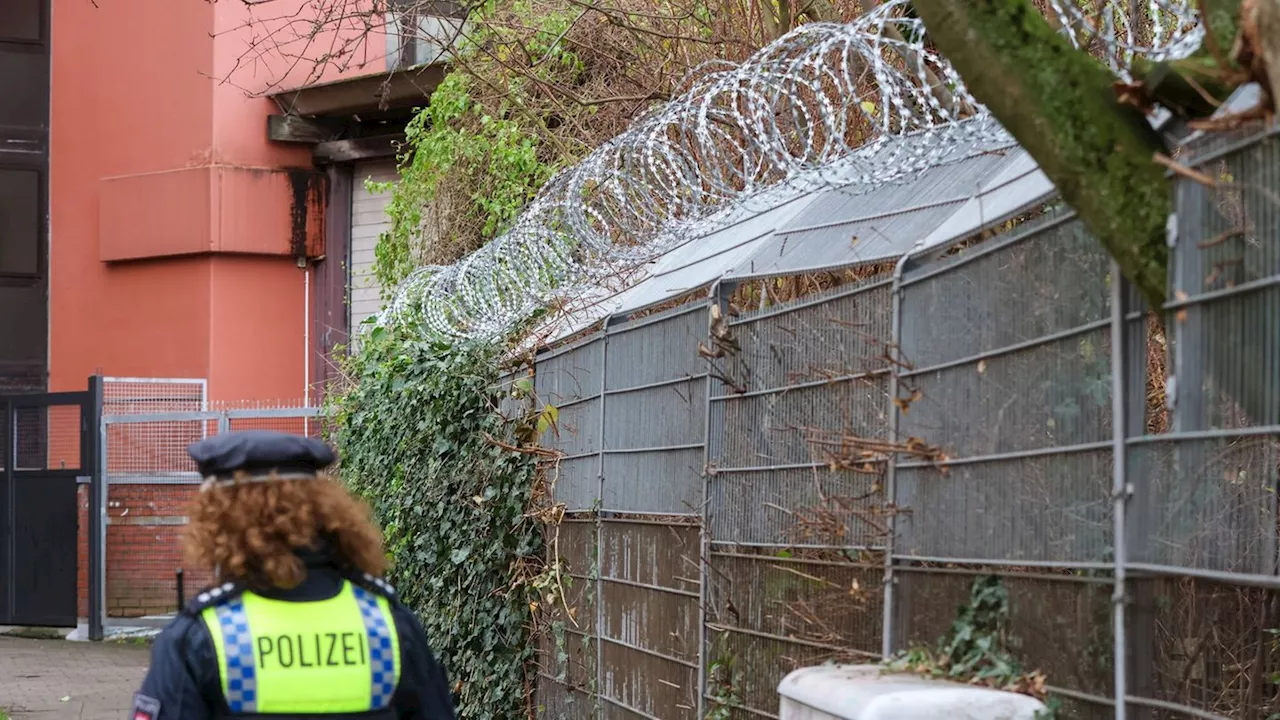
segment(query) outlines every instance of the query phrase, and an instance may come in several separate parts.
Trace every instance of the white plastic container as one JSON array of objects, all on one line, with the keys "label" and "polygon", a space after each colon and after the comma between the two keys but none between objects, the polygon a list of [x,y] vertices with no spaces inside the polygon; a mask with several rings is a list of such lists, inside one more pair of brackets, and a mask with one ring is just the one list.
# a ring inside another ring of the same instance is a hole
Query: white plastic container
[{"label": "white plastic container", "polygon": [[1032,720],[1047,709],[1043,703],[1029,696],[927,678],[911,674],[885,673],[881,665],[805,667],[788,675],[779,686],[781,720]]}]

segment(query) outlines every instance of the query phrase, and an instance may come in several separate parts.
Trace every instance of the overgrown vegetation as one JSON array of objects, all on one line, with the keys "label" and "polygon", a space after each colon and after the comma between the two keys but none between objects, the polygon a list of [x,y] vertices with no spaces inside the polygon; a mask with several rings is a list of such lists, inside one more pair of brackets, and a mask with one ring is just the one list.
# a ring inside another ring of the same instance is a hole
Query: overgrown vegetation
[{"label": "overgrown vegetation", "polygon": [[[569,642],[554,607],[564,606],[565,579],[543,561],[543,543],[556,541],[540,522],[544,498],[533,445],[537,435],[555,423],[555,408],[543,407],[531,418],[504,418],[498,411],[498,362],[503,349],[433,343],[405,329],[367,328],[359,352],[346,367],[349,384],[332,407],[345,481],[370,502],[385,531],[401,598],[422,617],[435,649],[452,674],[461,718],[510,718],[532,714],[536,638],[548,633],[563,661]],[[391,229],[378,243],[374,270],[379,286],[389,293],[418,265],[452,263],[508,229],[521,210],[556,170],[576,161],[627,126],[636,115],[674,95],[689,71],[709,60],[738,60],[803,20],[839,18],[839,11],[829,4],[692,3],[688,8],[645,0],[616,5],[543,4],[518,0],[475,6],[445,80],[407,128],[401,163],[402,181],[379,189],[391,192]],[[779,286],[768,291],[774,303],[801,290]],[[735,695],[730,687],[724,699],[732,707]]]},{"label": "overgrown vegetation", "polygon": [[342,478],[371,504],[384,530],[402,600],[419,615],[437,654],[450,672],[461,718],[481,720],[524,716],[534,650],[529,638],[533,604],[542,593],[542,528],[528,511],[537,501],[535,461],[512,445],[528,439],[536,429],[521,418],[507,419],[496,411],[499,348],[430,343],[406,331],[377,329],[367,335],[359,353],[349,361],[350,388],[334,400],[335,440],[342,452]]},{"label": "overgrown vegetation", "polygon": [[705,720],[730,720],[733,716],[733,710],[742,707],[741,686],[744,680],[742,673],[734,668],[734,660],[731,655],[715,659],[708,663],[707,676],[709,708]]},{"label": "overgrown vegetation", "polygon": [[1046,694],[1046,677],[1038,671],[1024,669],[1008,649],[1009,639],[1006,624],[1009,612],[1009,593],[998,576],[982,576],[973,581],[968,604],[960,608],[948,634],[933,648],[922,646],[908,649],[886,662],[886,668],[892,671],[908,672],[1030,695],[1046,702],[1049,718],[1055,717],[1057,710],[1057,702]]},{"label": "overgrown vegetation", "polygon": [[[549,152],[534,128],[546,125],[547,119],[528,112],[525,83],[510,81],[505,97],[493,99],[485,91],[490,83],[486,79],[460,69],[451,71],[432,95],[429,104],[406,127],[406,146],[401,158],[401,181],[373,188],[393,192],[388,212],[393,228],[378,242],[375,275],[384,293],[391,292],[408,273],[421,264],[449,263],[474,250],[508,227],[562,160],[574,158],[565,152]],[[548,82],[559,75],[581,73],[582,62],[556,40],[566,21],[560,12],[538,18],[539,27],[528,50],[544,57],[536,72],[538,79]],[[477,56],[490,42],[489,31],[471,39],[467,56]]]},{"label": "overgrown vegetation", "polygon": [[[544,408],[533,418],[505,418],[497,410],[498,349],[434,343],[401,329],[372,331],[348,369],[352,384],[333,405],[345,480],[370,501],[385,529],[403,599],[423,618],[436,650],[453,675],[461,718],[516,718],[530,713],[540,607],[563,602],[562,580],[543,562],[543,493],[532,443],[539,430],[555,423],[555,408]],[[556,170],[570,164],[625,127],[632,117],[677,92],[686,73],[706,60],[738,59],[800,20],[846,18],[849,12],[823,3],[693,3],[688,6],[635,0],[598,4],[547,5],[523,0],[477,6],[452,72],[407,129],[402,181],[392,189],[392,230],[379,244],[375,271],[380,286],[389,292],[418,264],[452,262],[501,233]],[[997,578],[981,578],[948,633],[935,647],[917,647],[895,658],[888,667],[1045,697],[1044,675],[1023,669],[1007,649],[1008,594]],[[886,273],[887,267],[745,283],[734,293],[732,311],[759,309]],[[710,717],[729,717],[742,702],[742,671],[729,656],[707,666]],[[562,621],[549,624],[558,663],[565,665],[570,641]],[[1152,373],[1152,398],[1163,376]]]},{"label": "overgrown vegetation", "polygon": [[[738,61],[803,21],[850,19],[872,4],[855,0],[763,3],[752,0],[611,0],[601,3],[555,3],[538,0],[488,0],[469,7],[468,22],[451,40],[455,44],[447,57],[452,68],[427,105],[408,126],[401,160],[403,181],[380,189],[393,192],[389,214],[393,227],[379,242],[375,275],[386,293],[417,265],[454,262],[503,232],[555,171],[572,164],[625,129],[638,116],[678,94],[692,73],[714,67],[717,61]],[[315,62],[334,62],[329,52]]]}]

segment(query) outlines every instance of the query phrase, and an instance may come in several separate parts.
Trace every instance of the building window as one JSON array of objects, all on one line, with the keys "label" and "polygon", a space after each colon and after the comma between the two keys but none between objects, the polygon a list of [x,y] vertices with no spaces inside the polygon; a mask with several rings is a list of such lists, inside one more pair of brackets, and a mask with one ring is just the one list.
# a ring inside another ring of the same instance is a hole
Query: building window
[{"label": "building window", "polygon": [[396,70],[443,61],[450,48],[457,43],[462,33],[466,11],[460,4],[452,2],[433,2],[422,0],[390,0],[386,24],[387,48],[387,71]]},{"label": "building window", "polygon": [[0,169],[0,276],[34,277],[40,275],[40,214],[41,210],[40,173],[35,170]]}]

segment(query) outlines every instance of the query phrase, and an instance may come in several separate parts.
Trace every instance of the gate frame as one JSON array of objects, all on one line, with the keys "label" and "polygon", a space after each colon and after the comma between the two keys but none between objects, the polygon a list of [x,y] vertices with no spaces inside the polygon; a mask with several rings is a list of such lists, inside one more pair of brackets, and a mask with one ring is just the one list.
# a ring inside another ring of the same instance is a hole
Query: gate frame
[{"label": "gate frame", "polygon": [[[97,461],[99,456],[97,427],[100,414],[101,382],[99,376],[91,376],[88,381],[86,390],[65,392],[43,392],[23,393],[0,396],[0,407],[4,415],[6,430],[0,444],[4,467],[0,472],[7,482],[6,513],[16,513],[15,501],[17,482],[25,477],[37,475],[44,479],[72,480],[76,486],[89,484],[91,488],[91,505],[93,480],[97,473]],[[18,465],[18,450],[16,446],[18,409],[27,408],[50,408],[79,406],[80,434],[78,467],[69,469],[48,467],[48,416],[43,427],[46,456],[40,468],[21,469]],[[16,585],[10,582],[6,591],[9,620],[16,621],[15,613],[18,595]],[[79,623],[79,589],[77,580],[74,591],[72,627]],[[93,556],[93,512],[89,513],[90,563]],[[78,577],[80,565],[78,538],[75,542],[74,571]],[[15,572],[16,556],[10,546],[8,572]],[[72,507],[79,528],[79,509],[77,501]],[[9,522],[8,532],[12,536],[13,528]]]},{"label": "gate frame", "polygon": [[[292,406],[263,408],[209,409],[207,396],[202,400],[203,410],[136,414],[108,415],[104,413],[104,381],[109,382],[117,379],[95,376],[96,385],[91,383],[91,392],[97,431],[96,461],[93,468],[90,508],[90,576],[89,639],[96,642],[104,639],[107,620],[107,531],[109,524],[107,514],[109,488],[114,484],[140,484],[197,485],[204,481],[197,472],[180,473],[161,479],[140,480],[136,478],[123,477],[112,480],[108,471],[108,429],[114,425],[133,425],[164,422],[201,422],[205,424],[215,423],[214,435],[230,432],[232,423],[237,420],[285,419],[300,418],[310,430],[312,421],[323,416],[323,409],[318,406]],[[123,380],[141,382],[146,380],[128,378]]]}]

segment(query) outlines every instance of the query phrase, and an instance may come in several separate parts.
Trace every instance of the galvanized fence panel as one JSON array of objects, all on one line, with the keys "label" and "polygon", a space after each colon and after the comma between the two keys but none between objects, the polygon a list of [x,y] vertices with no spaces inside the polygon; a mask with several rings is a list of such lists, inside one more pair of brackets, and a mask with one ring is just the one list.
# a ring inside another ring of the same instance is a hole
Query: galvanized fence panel
[{"label": "galvanized fence panel", "polygon": [[604,337],[596,335],[538,359],[534,384],[538,401],[558,408],[557,425],[542,438],[542,445],[563,452],[563,457],[551,472],[555,498],[570,511],[590,511],[598,506],[599,490]]},{"label": "galvanized fence panel", "polygon": [[891,288],[884,282],[873,282],[823,299],[744,316],[730,324],[731,337],[740,349],[713,371],[710,448],[710,538],[715,546],[796,545],[879,546],[885,539],[883,524],[874,517],[883,500],[878,488],[884,465],[861,457],[860,439],[887,439]]},{"label": "galvanized fence panel", "polygon": [[103,381],[103,412],[107,415],[132,415],[168,412],[189,412],[206,410],[208,406],[207,389],[207,379],[105,377]]},{"label": "galvanized fence panel", "polygon": [[706,415],[706,371],[697,354],[698,344],[706,337],[707,303],[696,303],[609,329],[606,351],[603,485],[602,510],[629,513],[636,512],[694,516],[700,513]]},{"label": "galvanized fence panel", "polygon": [[540,638],[539,678],[536,702],[540,718],[599,718],[599,588],[598,519],[583,513],[595,513],[600,501],[601,452],[605,338],[601,332],[537,358],[534,383],[536,402],[557,407],[557,424],[540,440],[545,447],[560,451],[561,458],[544,466],[553,499],[571,513],[555,530],[548,544],[548,560],[558,565],[563,576],[563,602],[549,602],[540,616],[545,629]]},{"label": "galvanized fence panel", "polygon": [[1013,652],[1030,668],[1041,670],[1055,687],[1070,694],[1060,697],[1077,698],[1066,717],[1112,717],[1105,702],[1112,694],[1112,658],[1111,606],[1112,586],[1110,577],[1090,577],[1063,573],[1041,574],[1025,568],[1015,571],[997,568],[900,568],[896,569],[899,631],[904,646],[932,646],[949,631],[958,608],[968,603],[970,587],[977,575],[992,572],[1003,573],[1002,579],[1011,600],[1008,625]]},{"label": "galvanized fence panel", "polygon": [[1143,533],[1131,534],[1130,569],[1143,574],[1147,592],[1136,596],[1129,615],[1150,618],[1150,658],[1130,671],[1145,682],[1127,698],[1134,708],[1160,708],[1203,717],[1269,716],[1280,710],[1273,672],[1280,664],[1280,647],[1273,641],[1280,622],[1277,489],[1280,484],[1280,137],[1274,129],[1259,136],[1228,134],[1189,148],[1184,160],[1208,180],[1176,176],[1177,218],[1172,254],[1171,295],[1164,309],[1168,339],[1170,422],[1166,432],[1130,432],[1126,456],[1136,492],[1131,506],[1142,508]]},{"label": "galvanized fence panel", "polygon": [[678,525],[663,521],[611,519],[602,523],[600,538],[601,574],[602,700],[609,705],[643,716],[665,718],[695,718],[697,705],[699,642],[699,530],[696,524]]},{"label": "galvanized fence panel", "polygon": [[801,302],[725,318],[727,328],[713,330],[726,356],[712,363],[707,523],[707,706],[744,717],[776,717],[776,683],[786,673],[802,665],[830,660],[863,660],[877,656],[881,645],[883,550],[888,532],[883,493],[885,462],[864,455],[868,443],[888,440],[891,279],[875,279]]},{"label": "galvanized fence panel", "polygon": [[928,446],[922,457],[897,456],[894,469],[895,534],[890,644],[895,649],[933,642],[942,635],[976,575],[999,571],[1010,596],[1009,628],[1015,653],[1026,667],[1040,668],[1088,714],[1112,693],[1110,610],[1113,521],[1113,440],[1111,308],[1111,275],[1108,256],[1071,214],[1056,214],[1028,223],[996,239],[932,261],[908,262],[898,287],[901,293],[896,418],[898,437]]},{"label": "galvanized fence panel", "polygon": [[544,630],[539,637],[539,680],[537,685],[536,704],[539,716],[550,718],[593,718],[597,716],[597,654],[596,611],[597,576],[596,523],[593,518],[565,518],[556,530],[549,547],[549,554],[563,567],[564,602],[550,604],[541,615]]},{"label": "galvanized fence panel", "polygon": [[1280,468],[1280,137],[1273,133],[1198,151],[1197,167],[1213,181],[1176,180],[1178,231],[1172,293],[1162,326],[1071,212],[1054,209],[984,242],[933,250],[905,260],[898,274],[759,311],[737,312],[719,287],[711,305],[702,302],[605,330],[537,361],[539,395],[560,397],[561,429],[547,444],[563,451],[555,497],[575,512],[559,530],[558,555],[572,573],[569,597],[544,648],[538,702],[544,717],[777,717],[776,683],[795,666],[832,660],[863,661],[945,635],[976,576],[998,574],[1009,593],[1008,639],[1023,666],[1043,670],[1069,717],[1241,716],[1249,708],[1280,711],[1271,671],[1280,665],[1274,629],[1280,627],[1277,496]]},{"label": "galvanized fence panel", "polygon": [[1104,562],[1111,532],[1110,485],[1111,389],[1107,255],[1074,218],[1064,217],[1026,229],[933,266],[909,270],[901,280],[902,308],[899,434],[938,448],[936,458],[902,459],[896,464],[896,504],[911,510],[899,517],[895,554],[902,559],[951,559],[1040,563]]},{"label": "galvanized fence panel", "polygon": [[543,638],[538,710],[543,717],[696,717],[699,704],[700,564],[701,529],[697,519],[702,507],[707,373],[698,359],[697,346],[705,337],[707,303],[698,303],[610,327],[575,344],[537,358],[535,386],[540,400],[558,408],[559,427],[544,438],[544,443],[564,454],[547,469],[554,479],[554,498],[570,512],[592,511],[590,523],[580,516],[560,527],[553,550],[572,578],[565,606],[546,613],[550,639]]},{"label": "galvanized fence panel", "polygon": [[601,510],[598,540],[600,575],[598,621],[600,625],[600,695],[604,717],[697,718],[699,677],[700,529],[696,520],[702,505],[706,396],[706,376],[697,354],[698,343],[705,338],[707,304],[703,301],[606,329]]}]

